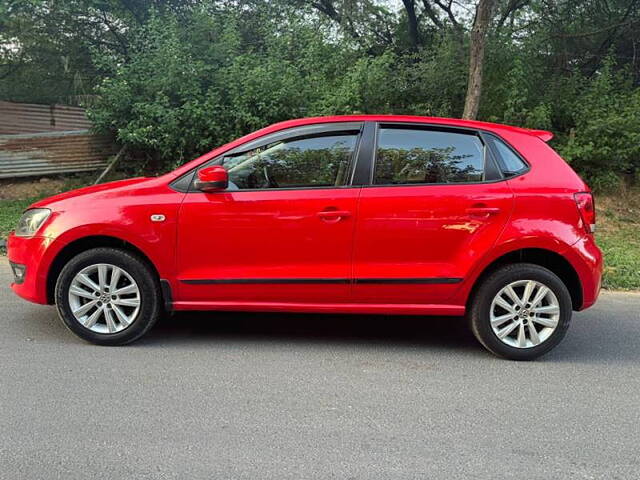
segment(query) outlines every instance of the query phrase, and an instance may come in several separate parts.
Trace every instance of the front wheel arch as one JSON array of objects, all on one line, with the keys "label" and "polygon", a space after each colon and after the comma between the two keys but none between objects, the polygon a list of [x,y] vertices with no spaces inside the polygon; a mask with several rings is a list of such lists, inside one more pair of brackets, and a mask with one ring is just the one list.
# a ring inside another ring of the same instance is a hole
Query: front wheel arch
[{"label": "front wheel arch", "polygon": [[154,264],[144,252],[134,245],[122,239],[111,236],[87,236],[73,241],[60,250],[55,257],[50,266],[47,275],[46,290],[47,304],[55,304],[55,286],[58,278],[64,267],[72,258],[85,251],[96,248],[103,247],[115,248],[128,251],[133,253],[147,264],[155,275],[158,280],[160,280],[159,274]]}]

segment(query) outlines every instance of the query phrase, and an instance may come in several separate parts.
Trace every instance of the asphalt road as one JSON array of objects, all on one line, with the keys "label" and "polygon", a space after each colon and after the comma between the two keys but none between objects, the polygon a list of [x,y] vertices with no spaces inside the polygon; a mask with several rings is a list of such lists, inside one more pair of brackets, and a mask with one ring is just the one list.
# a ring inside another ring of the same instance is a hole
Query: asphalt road
[{"label": "asphalt road", "polygon": [[37,306],[16,298],[8,288],[9,272],[5,257],[0,259],[0,479],[172,478],[181,479],[409,479],[413,478],[536,479],[628,479],[640,477],[640,295],[604,294],[595,308],[577,315],[564,342],[543,360],[532,363],[509,362],[492,357],[477,344],[458,319],[257,314],[220,314],[178,315],[159,324],[144,340],[124,348],[95,347],[78,340],[60,324],[53,307]]}]

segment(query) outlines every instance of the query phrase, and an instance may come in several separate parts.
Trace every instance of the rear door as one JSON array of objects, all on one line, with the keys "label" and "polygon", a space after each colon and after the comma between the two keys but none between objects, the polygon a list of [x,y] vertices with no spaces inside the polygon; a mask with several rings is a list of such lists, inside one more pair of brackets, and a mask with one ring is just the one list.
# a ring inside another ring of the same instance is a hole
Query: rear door
[{"label": "rear door", "polygon": [[357,202],[360,186],[352,187],[351,182],[362,123],[337,123],[299,127],[267,136],[244,145],[209,163],[223,165],[229,172],[229,189],[211,194],[192,190],[186,195],[180,211],[178,234],[179,301],[186,302],[195,308],[214,302],[222,307],[226,303],[337,303],[350,301],[352,248]]},{"label": "rear door", "polygon": [[513,204],[513,194],[496,165],[482,135],[473,130],[389,123],[377,125],[376,144],[370,185],[363,188],[360,198],[354,248],[354,302],[371,303],[444,304],[467,274],[474,262],[494,244],[510,215]]}]

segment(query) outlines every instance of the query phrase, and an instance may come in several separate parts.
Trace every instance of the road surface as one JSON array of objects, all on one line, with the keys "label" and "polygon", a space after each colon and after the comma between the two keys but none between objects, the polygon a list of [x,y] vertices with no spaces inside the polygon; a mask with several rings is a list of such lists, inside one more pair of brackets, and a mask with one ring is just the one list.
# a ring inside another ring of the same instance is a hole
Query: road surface
[{"label": "road surface", "polygon": [[175,479],[480,479],[628,479],[640,476],[640,295],[604,293],[595,308],[576,315],[564,343],[540,361],[529,363],[509,362],[492,357],[477,344],[458,319],[260,314],[188,314],[162,321],[145,339],[125,348],[94,347],[76,338],[58,321],[54,308],[30,304],[14,296],[9,288],[10,274],[5,257],[0,259],[0,479],[166,478]]}]

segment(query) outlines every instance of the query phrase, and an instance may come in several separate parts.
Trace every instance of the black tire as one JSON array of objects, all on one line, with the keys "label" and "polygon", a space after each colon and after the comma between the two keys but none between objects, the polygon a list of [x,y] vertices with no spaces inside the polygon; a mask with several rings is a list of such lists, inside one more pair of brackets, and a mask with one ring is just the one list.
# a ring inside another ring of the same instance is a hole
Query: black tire
[{"label": "black tire", "polygon": [[[513,360],[533,360],[545,354],[554,348],[564,337],[571,321],[572,311],[572,303],[570,295],[566,286],[559,277],[549,270],[538,265],[525,263],[509,264],[497,270],[484,279],[474,293],[468,313],[468,318],[472,332],[479,342],[488,350],[497,356]],[[547,339],[538,345],[525,348],[519,348],[508,345],[498,338],[491,327],[490,318],[490,309],[494,298],[503,287],[519,280],[533,280],[541,283],[550,289],[555,295],[558,301],[560,308],[558,323],[555,329]]]},{"label": "black tire", "polygon": [[[146,262],[133,253],[128,251],[114,248],[96,248],[81,253],[71,259],[63,268],[57,280],[55,288],[55,299],[58,315],[67,328],[81,338],[94,344],[112,346],[128,344],[140,338],[151,329],[161,314],[161,290],[158,278]],[[117,333],[97,333],[83,326],[73,315],[69,301],[69,289],[76,274],[86,267],[101,263],[115,265],[129,274],[136,281],[140,294],[140,309],[134,321],[127,327]]]}]

